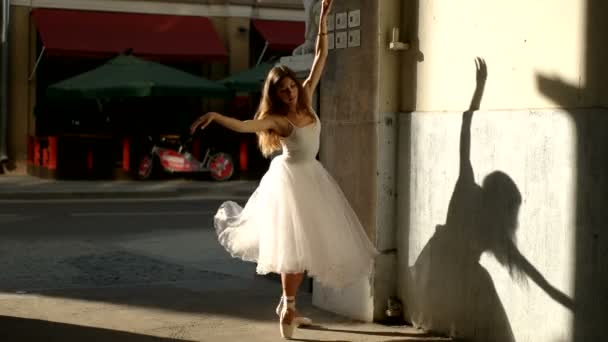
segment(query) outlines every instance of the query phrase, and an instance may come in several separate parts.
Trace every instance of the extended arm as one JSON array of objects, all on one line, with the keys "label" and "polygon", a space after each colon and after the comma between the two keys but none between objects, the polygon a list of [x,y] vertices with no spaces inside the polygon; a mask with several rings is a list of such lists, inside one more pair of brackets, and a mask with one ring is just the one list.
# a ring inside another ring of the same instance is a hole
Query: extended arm
[{"label": "extended arm", "polygon": [[510,253],[511,261],[512,263],[521,270],[529,277],[554,300],[565,307],[573,311],[575,310],[575,303],[573,299],[553,286],[516,248]]},{"label": "extended arm", "polygon": [[274,131],[283,136],[289,128],[288,125],[282,123],[276,117],[268,116],[266,118],[258,120],[247,120],[243,121],[236,119],[214,112],[209,112],[197,119],[191,126],[191,133],[194,133],[198,129],[203,129],[208,126],[211,122],[215,122],[226,128],[239,133],[252,133],[264,131]]},{"label": "extended arm", "polygon": [[324,70],[325,65],[328,52],[327,27],[327,17],[333,0],[322,0],[322,4],[320,16],[319,26],[314,59],[309,76],[304,82],[303,85],[309,96],[311,98]]}]

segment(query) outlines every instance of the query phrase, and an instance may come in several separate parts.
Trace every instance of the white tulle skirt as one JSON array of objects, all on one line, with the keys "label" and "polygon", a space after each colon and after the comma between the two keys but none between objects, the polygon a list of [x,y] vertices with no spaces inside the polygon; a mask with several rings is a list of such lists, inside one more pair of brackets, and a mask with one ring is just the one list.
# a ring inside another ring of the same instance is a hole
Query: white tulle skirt
[{"label": "white tulle skirt", "polygon": [[244,208],[231,201],[223,203],[215,216],[215,226],[219,241],[233,257],[237,257],[249,262],[257,262],[257,274],[275,273],[297,273],[305,271],[325,286],[340,288],[369,275],[377,252],[368,238],[361,224],[338,185],[317,160],[294,163],[287,161],[284,156],[278,156],[272,161],[269,169],[262,179],[258,187],[249,199]]}]

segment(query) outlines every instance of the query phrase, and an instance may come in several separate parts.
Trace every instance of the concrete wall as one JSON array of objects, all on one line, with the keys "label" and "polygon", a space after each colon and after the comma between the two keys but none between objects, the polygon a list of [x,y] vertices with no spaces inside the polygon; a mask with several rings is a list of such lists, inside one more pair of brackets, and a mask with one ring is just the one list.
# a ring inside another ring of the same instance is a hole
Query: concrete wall
[{"label": "concrete wall", "polygon": [[[394,72],[399,66],[399,55],[387,50],[392,27],[399,25],[401,0],[386,0],[378,2],[358,1],[334,3],[333,14],[360,9],[361,13],[361,47],[352,47],[331,51],[326,73],[321,85],[321,117],[324,125],[321,149],[321,160],[342,187],[375,245],[381,254],[376,259],[374,273],[370,279],[365,279],[351,288],[338,291],[316,287],[314,294],[316,305],[347,316],[367,321],[384,319],[387,300],[397,292],[396,216],[395,212],[396,186],[396,165],[397,111],[399,107],[399,73]],[[363,60],[366,68],[360,68]]]},{"label": "concrete wall", "polygon": [[9,125],[8,144],[9,158],[16,162],[19,169],[24,169],[27,158],[27,136],[34,128],[33,106],[35,95],[35,83],[29,81],[28,79],[32,72],[35,61],[35,33],[30,23],[29,8],[18,6],[11,6],[10,30],[9,43],[9,97],[8,120]]},{"label": "concrete wall", "polygon": [[[607,109],[607,68],[604,63],[607,53],[602,36],[608,27],[603,17],[608,6],[600,1],[524,1],[498,2],[421,0],[408,2],[402,9],[402,26],[414,47],[401,56],[401,112],[399,118],[397,183],[399,291],[405,305],[407,318],[422,327],[479,341],[600,341],[601,323],[608,319],[608,262],[608,242],[604,229],[608,214],[604,207],[608,200]],[[468,107],[475,84],[474,56],[484,57],[490,70],[480,110],[463,122],[463,111]],[[461,154],[460,146],[470,146],[470,153]]]},{"label": "concrete wall", "polygon": [[397,185],[396,181],[397,151],[397,113],[399,109],[400,101],[399,97],[400,83],[401,53],[389,50],[388,47],[391,40],[393,27],[400,27],[402,1],[398,0],[378,1],[378,8],[379,18],[376,32],[378,57],[378,114],[375,126],[377,135],[376,188],[377,207],[376,232],[377,248],[382,253],[376,262],[376,267],[374,289],[374,319],[379,320],[385,319],[385,312],[388,298],[397,295],[397,247],[396,230],[397,224],[396,205]]},{"label": "concrete wall", "polygon": [[[378,59],[375,40],[375,29],[378,18],[378,11],[376,2],[356,0],[333,2],[333,13],[355,9],[359,9],[366,14],[361,16],[361,47],[335,50],[330,51],[324,76],[321,82],[320,105],[320,115],[323,127],[320,156],[321,161],[342,188],[370,237],[374,238],[376,230],[376,186],[377,134],[375,125],[378,113],[377,102]],[[323,288],[318,284],[314,284],[313,299],[315,305],[362,320],[371,321],[373,317],[373,280],[364,278],[361,283],[340,291]],[[362,60],[366,61],[366,68],[359,68]]]},{"label": "concrete wall", "polygon": [[[409,319],[418,326],[480,341],[567,341],[572,337],[575,274],[577,129],[570,113],[562,111],[503,111],[499,112],[475,112],[469,132],[462,113],[423,113],[403,114],[400,129],[412,131],[411,138],[400,142],[399,174],[410,174],[399,181],[400,234],[399,239],[401,295],[405,300]],[[461,144],[470,146],[470,156],[458,154]],[[521,205],[516,201],[520,195]]]}]

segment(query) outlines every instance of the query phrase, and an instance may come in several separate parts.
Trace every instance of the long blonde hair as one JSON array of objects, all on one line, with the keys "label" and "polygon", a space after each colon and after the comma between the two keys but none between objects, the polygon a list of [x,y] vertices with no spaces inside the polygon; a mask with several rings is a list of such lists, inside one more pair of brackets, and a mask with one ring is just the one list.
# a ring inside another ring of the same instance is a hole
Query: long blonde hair
[{"label": "long blonde hair", "polygon": [[[311,116],[313,111],[308,94],[304,90],[301,82],[297,80],[297,76],[292,70],[283,65],[272,68],[268,74],[263,88],[262,95],[259,106],[254,118],[260,120],[272,115],[281,115],[286,116],[288,112],[288,108],[279,97],[277,88],[279,84],[285,77],[289,77],[297,84],[298,92],[297,111],[307,111]],[[257,132],[258,138],[258,144],[263,156],[268,157],[281,148],[280,137],[277,132],[271,131]]]}]

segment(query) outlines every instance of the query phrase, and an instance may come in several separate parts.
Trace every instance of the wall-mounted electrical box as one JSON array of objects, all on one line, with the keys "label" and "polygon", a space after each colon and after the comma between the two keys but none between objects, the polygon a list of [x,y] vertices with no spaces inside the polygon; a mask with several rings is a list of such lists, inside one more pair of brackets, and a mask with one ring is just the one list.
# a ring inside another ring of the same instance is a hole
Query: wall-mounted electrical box
[{"label": "wall-mounted electrical box", "polygon": [[360,30],[358,29],[354,30],[350,30],[348,33],[348,47],[358,47],[361,45],[360,38]]},{"label": "wall-mounted electrical box", "polygon": [[336,32],[335,35],[335,48],[339,49],[346,48],[348,45],[348,35],[346,31],[342,31],[340,32]]},{"label": "wall-mounted electrical box", "polygon": [[335,29],[339,30],[342,29],[346,29],[348,26],[347,18],[347,14],[346,12],[342,12],[340,13],[336,13],[335,25]]},{"label": "wall-mounted electrical box", "polygon": [[348,12],[348,27],[351,28],[359,27],[360,25],[360,10],[356,10]]},{"label": "wall-mounted electrical box", "polygon": [[335,48],[335,34],[333,32],[329,32],[327,36],[328,42],[328,49],[331,50]]}]

